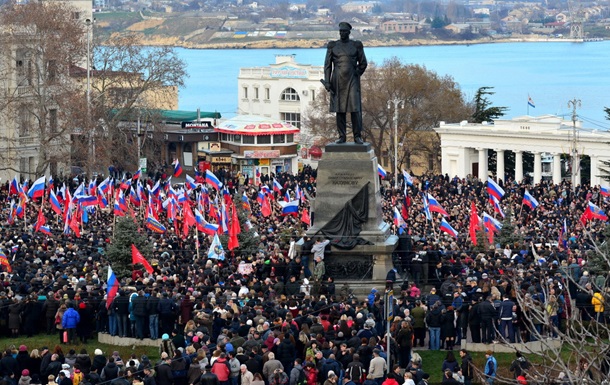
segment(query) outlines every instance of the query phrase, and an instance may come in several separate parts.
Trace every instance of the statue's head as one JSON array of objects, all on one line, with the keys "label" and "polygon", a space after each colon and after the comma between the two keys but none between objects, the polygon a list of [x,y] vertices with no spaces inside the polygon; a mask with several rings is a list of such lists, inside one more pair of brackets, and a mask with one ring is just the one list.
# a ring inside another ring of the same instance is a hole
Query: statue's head
[{"label": "statue's head", "polygon": [[349,39],[349,35],[350,35],[352,28],[352,26],[347,22],[342,22],[340,23],[339,24],[339,29],[341,40],[345,40]]}]

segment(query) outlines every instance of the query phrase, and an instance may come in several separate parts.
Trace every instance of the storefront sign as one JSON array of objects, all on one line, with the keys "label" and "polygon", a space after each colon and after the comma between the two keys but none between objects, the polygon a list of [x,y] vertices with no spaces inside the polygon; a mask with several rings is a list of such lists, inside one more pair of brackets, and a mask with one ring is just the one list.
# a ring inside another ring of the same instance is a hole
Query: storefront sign
[{"label": "storefront sign", "polygon": [[270,72],[270,77],[275,78],[308,78],[308,70],[290,66],[285,66],[278,68],[272,68]]},{"label": "storefront sign", "polygon": [[284,160],[282,159],[274,159],[272,160],[271,161],[271,165],[274,166],[284,166]]},{"label": "storefront sign", "polygon": [[249,151],[244,151],[244,156],[247,158],[261,159],[266,158],[276,158],[280,157],[280,150],[247,150]]},{"label": "storefront sign", "polygon": [[212,163],[231,163],[231,157],[221,157],[217,156],[211,158]]},{"label": "storefront sign", "polygon": [[260,159],[259,164],[261,166],[269,166],[270,164],[270,163],[269,159]]},{"label": "storefront sign", "polygon": [[212,128],[212,126],[211,122],[207,121],[202,121],[198,122],[183,122],[181,123],[181,127],[187,129],[205,129]]}]

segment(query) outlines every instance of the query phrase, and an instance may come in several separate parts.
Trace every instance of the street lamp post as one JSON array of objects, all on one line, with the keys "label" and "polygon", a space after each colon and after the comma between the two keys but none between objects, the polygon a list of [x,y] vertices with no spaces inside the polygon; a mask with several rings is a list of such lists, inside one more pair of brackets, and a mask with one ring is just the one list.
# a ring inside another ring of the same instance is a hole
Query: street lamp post
[{"label": "street lamp post", "polygon": [[91,64],[91,52],[91,45],[90,41],[91,37],[91,32],[93,23],[92,19],[87,18],[85,21],[86,29],[87,55],[86,53],[86,104],[87,102],[86,111],[87,117],[86,126],[88,138],[88,167],[89,171],[92,171],[92,164],[94,157],[93,141],[92,128],[90,124],[91,117],[90,113],[91,105],[91,70],[90,72]]},{"label": "street lamp post", "polygon": [[396,98],[387,101],[387,108],[390,109],[393,103],[394,109],[393,121],[394,131],[394,188],[398,189],[398,107],[404,108],[404,100]]}]

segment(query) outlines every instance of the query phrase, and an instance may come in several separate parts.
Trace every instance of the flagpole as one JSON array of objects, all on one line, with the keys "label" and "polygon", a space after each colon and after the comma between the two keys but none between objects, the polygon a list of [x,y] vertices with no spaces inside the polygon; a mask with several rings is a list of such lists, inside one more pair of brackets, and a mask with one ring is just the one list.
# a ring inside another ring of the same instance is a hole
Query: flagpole
[{"label": "flagpole", "polygon": [[197,260],[201,259],[200,258],[200,248],[198,234],[198,229],[196,224],[195,229],[196,240],[195,244],[196,248]]}]

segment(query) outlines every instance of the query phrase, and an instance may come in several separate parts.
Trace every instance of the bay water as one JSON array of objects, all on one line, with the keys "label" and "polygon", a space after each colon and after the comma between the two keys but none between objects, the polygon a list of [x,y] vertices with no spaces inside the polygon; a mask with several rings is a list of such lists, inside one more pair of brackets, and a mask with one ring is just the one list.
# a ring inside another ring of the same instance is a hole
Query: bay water
[{"label": "bay water", "polygon": [[[610,107],[610,41],[580,43],[564,42],[526,42],[462,45],[413,46],[397,47],[365,47],[367,59],[378,64],[389,58],[396,57],[406,64],[419,64],[443,76],[448,74],[458,83],[467,100],[471,100],[479,87],[491,86],[495,94],[489,97],[494,106],[504,106],[509,108],[506,119],[528,114],[528,94],[535,103],[535,108],[529,107],[529,115],[535,116],[552,114],[571,119],[572,110],[567,103],[573,99],[580,99],[582,106],[577,109],[578,118],[583,121],[583,127],[598,129],[610,129],[610,121],[605,119],[604,107]],[[238,98],[237,79],[240,68],[266,66],[275,62],[275,55],[295,54],[297,62],[302,64],[323,65],[326,49],[191,49],[177,48],[178,55],[187,62],[187,70],[190,76],[186,81],[186,86],[179,91],[179,109],[187,110],[217,111],[227,118],[240,114],[237,110]]]}]

